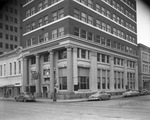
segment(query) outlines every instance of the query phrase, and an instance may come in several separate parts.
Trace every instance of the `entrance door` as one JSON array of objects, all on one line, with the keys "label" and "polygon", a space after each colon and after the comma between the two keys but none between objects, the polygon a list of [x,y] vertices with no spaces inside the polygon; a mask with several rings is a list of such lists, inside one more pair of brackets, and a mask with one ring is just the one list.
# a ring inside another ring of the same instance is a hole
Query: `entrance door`
[{"label": "entrance door", "polygon": [[46,98],[48,97],[47,92],[47,87],[43,87],[43,97]]}]

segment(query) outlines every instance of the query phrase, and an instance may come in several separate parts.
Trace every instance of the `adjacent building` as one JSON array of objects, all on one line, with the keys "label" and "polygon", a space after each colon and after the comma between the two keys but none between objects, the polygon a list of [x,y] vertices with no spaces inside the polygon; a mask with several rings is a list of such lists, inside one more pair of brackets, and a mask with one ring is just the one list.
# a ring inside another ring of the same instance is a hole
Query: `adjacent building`
[{"label": "adjacent building", "polygon": [[8,52],[13,50],[19,46],[20,46],[21,28],[20,30],[21,26],[21,22],[20,24],[21,17],[21,13],[20,15],[21,9],[20,0],[3,0],[5,1],[0,1],[0,8],[1,6],[0,11],[0,54],[3,54],[4,52]]},{"label": "adjacent building", "polygon": [[22,62],[22,58],[21,47],[18,47],[16,50],[2,54],[1,56],[0,54],[0,96],[2,96],[7,93],[8,97],[13,97],[19,94],[21,91],[22,81],[23,83],[22,75],[23,73],[22,72],[23,70],[22,65],[23,67]]},{"label": "adjacent building", "polygon": [[138,44],[138,48],[139,62],[139,89],[145,89],[150,90],[150,48],[142,44]]}]

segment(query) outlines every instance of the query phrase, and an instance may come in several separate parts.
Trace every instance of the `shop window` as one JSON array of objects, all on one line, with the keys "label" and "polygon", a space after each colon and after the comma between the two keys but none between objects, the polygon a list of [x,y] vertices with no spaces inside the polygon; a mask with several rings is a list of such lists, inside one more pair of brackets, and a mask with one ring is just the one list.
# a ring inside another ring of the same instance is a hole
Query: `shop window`
[{"label": "shop window", "polygon": [[89,68],[83,68],[79,67],[78,70],[78,81],[79,89],[89,89],[89,70],[90,72]]},{"label": "shop window", "polygon": [[62,90],[67,90],[67,68],[60,68],[59,71],[59,89]]}]

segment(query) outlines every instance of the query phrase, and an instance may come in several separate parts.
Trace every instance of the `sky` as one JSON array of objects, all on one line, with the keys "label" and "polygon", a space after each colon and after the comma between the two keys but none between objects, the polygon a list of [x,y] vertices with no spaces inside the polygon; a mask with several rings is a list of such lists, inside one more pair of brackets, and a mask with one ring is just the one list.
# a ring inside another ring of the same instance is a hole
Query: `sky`
[{"label": "sky", "polygon": [[137,31],[138,43],[141,43],[149,47],[150,47],[150,6],[147,2],[146,0],[136,0],[137,2]]}]

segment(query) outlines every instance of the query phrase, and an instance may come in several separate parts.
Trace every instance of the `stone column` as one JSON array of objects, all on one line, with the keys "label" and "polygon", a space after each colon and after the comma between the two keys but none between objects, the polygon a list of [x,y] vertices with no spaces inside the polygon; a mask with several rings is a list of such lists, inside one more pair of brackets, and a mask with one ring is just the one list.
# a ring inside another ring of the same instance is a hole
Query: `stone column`
[{"label": "stone column", "polygon": [[78,84],[78,71],[77,58],[77,48],[75,46],[73,49],[73,83],[76,87]]},{"label": "stone column", "polygon": [[[39,73],[40,65],[39,60],[39,56],[40,55],[36,54],[36,71],[39,75],[40,71]],[[36,93],[40,94],[40,75],[36,81]]]},{"label": "stone column", "polygon": [[90,78],[91,78],[89,82],[90,82],[90,90],[92,91],[96,91],[98,88],[97,83],[98,85],[97,80],[97,53],[95,52],[91,52],[91,67],[90,71],[91,75],[90,73]]},{"label": "stone column", "polygon": [[[127,83],[127,60],[125,60],[124,65],[124,77],[123,75],[124,79],[124,89],[126,89]],[[128,87],[129,87],[129,86],[128,85]]]},{"label": "stone column", "polygon": [[110,90],[113,91],[114,91],[114,56],[111,56],[110,61]]},{"label": "stone column", "polygon": [[25,56],[23,59],[23,72],[22,70],[23,76],[22,87],[21,92],[26,92],[27,78],[27,74],[28,76],[27,71],[28,71],[27,68],[28,64],[27,66],[27,58]]},{"label": "stone column", "polygon": [[50,94],[51,98],[54,92],[54,52],[52,51],[50,51]]},{"label": "stone column", "polygon": [[135,89],[138,90],[139,89],[138,86],[138,62],[136,62],[135,65]]},{"label": "stone column", "polygon": [[72,53],[72,46],[68,46],[66,47],[67,49],[67,91],[70,93],[74,91],[73,80],[73,68],[72,70],[73,67],[73,63],[72,65],[73,61],[72,56],[73,58]]}]

